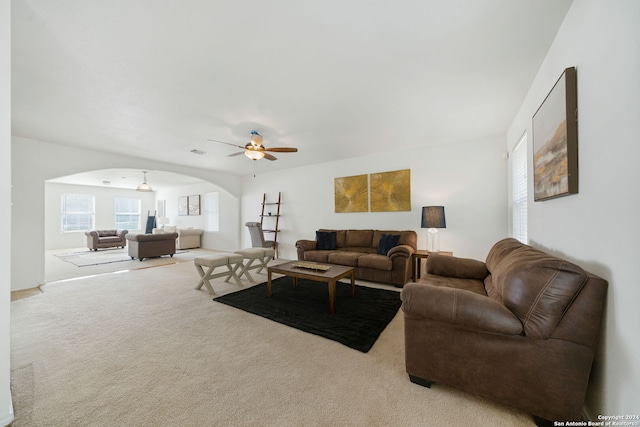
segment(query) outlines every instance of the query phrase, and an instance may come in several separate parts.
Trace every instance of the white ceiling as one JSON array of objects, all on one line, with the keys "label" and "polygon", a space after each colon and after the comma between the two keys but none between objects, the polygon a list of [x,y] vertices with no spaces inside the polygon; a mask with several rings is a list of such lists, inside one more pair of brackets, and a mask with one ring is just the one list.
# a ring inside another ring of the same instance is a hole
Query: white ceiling
[{"label": "white ceiling", "polygon": [[[504,135],[523,99],[569,7],[572,0],[405,0],[383,1],[359,0],[219,0],[215,1],[179,0],[12,0],[12,131],[13,135],[242,175],[252,174],[253,164],[245,156],[226,157],[238,149],[206,140],[210,138],[245,145],[252,129],[264,134],[264,146],[298,147],[299,153],[275,153],[280,160],[259,165],[263,172],[358,156],[365,150],[376,152]],[[207,151],[206,155],[192,155],[192,148]]]},{"label": "white ceiling", "polygon": [[[48,182],[77,185],[130,189],[136,189],[143,181],[145,175],[143,171],[127,169],[104,169],[95,171],[76,174],[49,180]],[[204,182],[203,180],[185,175],[162,171],[147,171],[146,176],[146,182],[151,186],[154,191],[172,188],[195,185]]]}]

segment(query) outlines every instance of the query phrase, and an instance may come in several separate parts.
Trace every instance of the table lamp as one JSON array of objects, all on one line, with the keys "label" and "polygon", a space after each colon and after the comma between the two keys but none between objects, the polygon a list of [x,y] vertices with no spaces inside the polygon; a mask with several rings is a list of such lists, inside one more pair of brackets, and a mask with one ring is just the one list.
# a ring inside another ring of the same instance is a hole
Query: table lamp
[{"label": "table lamp", "polygon": [[421,228],[428,228],[427,235],[427,250],[431,252],[439,252],[439,243],[438,228],[446,228],[445,215],[443,206],[428,206],[422,208],[422,219]]}]

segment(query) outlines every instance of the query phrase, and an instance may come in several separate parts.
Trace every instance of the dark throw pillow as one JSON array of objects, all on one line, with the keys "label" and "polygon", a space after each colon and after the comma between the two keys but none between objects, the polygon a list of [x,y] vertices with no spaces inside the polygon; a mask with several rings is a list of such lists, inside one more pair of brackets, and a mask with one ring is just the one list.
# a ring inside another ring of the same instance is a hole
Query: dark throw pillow
[{"label": "dark throw pillow", "polygon": [[316,231],[316,250],[333,250],[337,248],[337,232],[326,232]]},{"label": "dark throw pillow", "polygon": [[383,255],[387,255],[388,251],[399,244],[400,235],[394,235],[382,234],[377,250],[377,253]]}]

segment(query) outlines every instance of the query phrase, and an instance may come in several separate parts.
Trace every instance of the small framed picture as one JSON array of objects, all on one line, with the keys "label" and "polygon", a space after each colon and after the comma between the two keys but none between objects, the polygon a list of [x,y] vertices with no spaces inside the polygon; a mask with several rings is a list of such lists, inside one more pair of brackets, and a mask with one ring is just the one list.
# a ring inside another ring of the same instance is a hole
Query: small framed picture
[{"label": "small framed picture", "polygon": [[188,196],[188,215],[200,215],[200,195],[190,195],[192,196]]},{"label": "small framed picture", "polygon": [[178,198],[178,215],[181,216],[187,216],[189,212],[188,209],[188,197],[186,196],[182,196]]}]

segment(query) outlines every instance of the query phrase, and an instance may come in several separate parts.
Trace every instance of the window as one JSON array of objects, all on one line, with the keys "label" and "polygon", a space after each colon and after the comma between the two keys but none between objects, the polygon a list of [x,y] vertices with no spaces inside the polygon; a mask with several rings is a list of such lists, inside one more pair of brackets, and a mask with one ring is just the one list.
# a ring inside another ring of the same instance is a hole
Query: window
[{"label": "window", "polygon": [[90,195],[68,194],[63,194],[61,198],[61,229],[63,233],[70,232],[80,232],[89,231],[94,228],[95,221],[95,203],[94,196]]},{"label": "window", "polygon": [[203,213],[205,220],[205,231],[219,231],[219,193],[217,192],[204,193]]},{"label": "window", "polygon": [[516,145],[513,150],[512,159],[512,181],[513,185],[512,192],[512,231],[513,237],[521,242],[526,244],[528,239],[527,230],[527,196],[528,192],[527,183],[527,140],[525,134]]},{"label": "window", "polygon": [[115,198],[115,225],[117,230],[140,230],[141,228],[140,224],[141,212],[141,199],[123,198]]}]

